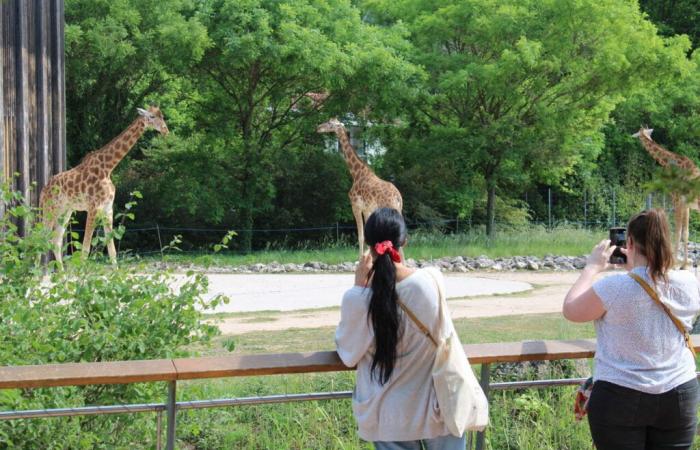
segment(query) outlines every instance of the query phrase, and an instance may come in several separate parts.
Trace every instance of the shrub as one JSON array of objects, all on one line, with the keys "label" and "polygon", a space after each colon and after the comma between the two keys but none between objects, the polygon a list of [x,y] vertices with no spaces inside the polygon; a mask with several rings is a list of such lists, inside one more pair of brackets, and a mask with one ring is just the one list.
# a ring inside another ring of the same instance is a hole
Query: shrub
[{"label": "shrub", "polygon": [[[36,263],[49,247],[49,232],[40,224],[33,225],[34,214],[18,194],[0,186],[0,241],[0,365],[13,365],[171,358],[187,356],[186,347],[207,342],[219,331],[215,326],[202,321],[202,312],[211,309],[226,299],[218,297],[207,302],[203,296],[207,288],[207,277],[188,273],[177,290],[172,288],[172,274],[168,272],[150,273],[138,265],[117,268],[100,263],[93,259],[84,260],[78,256],[65,258],[66,270],[42,276],[43,268]],[[145,421],[142,415],[125,415],[0,422],[0,446],[10,448],[113,448],[140,447],[145,442],[154,442],[154,420]],[[111,385],[42,389],[0,390],[0,408],[7,410],[35,409],[102,404],[161,402],[165,400],[165,386],[156,383],[125,385]],[[17,222],[26,222],[23,235],[18,232]]]}]

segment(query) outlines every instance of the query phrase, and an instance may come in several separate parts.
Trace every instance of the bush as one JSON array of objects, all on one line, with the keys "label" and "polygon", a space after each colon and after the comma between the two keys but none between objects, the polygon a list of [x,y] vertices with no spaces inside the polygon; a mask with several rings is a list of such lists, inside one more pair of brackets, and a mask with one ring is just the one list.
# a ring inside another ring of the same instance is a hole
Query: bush
[{"label": "bush", "polygon": [[[171,290],[172,276],[169,272],[151,273],[136,265],[120,268],[105,265],[93,260],[83,260],[78,256],[65,258],[66,269],[42,276],[43,268],[36,263],[49,247],[49,233],[41,224],[33,225],[33,211],[23,203],[21,196],[0,187],[0,244],[0,365],[13,365],[171,358],[186,356],[185,347],[209,342],[219,330],[213,325],[203,323],[201,313],[226,300],[218,297],[208,302],[202,297],[207,288],[207,278],[189,273],[177,291]],[[4,448],[124,448],[154,441],[154,420],[144,421],[142,415],[102,416],[60,419],[0,422],[0,446]],[[15,410],[126,403],[164,402],[166,389],[161,383],[108,385],[44,389],[0,390],[0,409]],[[21,237],[16,223],[27,223]]]}]

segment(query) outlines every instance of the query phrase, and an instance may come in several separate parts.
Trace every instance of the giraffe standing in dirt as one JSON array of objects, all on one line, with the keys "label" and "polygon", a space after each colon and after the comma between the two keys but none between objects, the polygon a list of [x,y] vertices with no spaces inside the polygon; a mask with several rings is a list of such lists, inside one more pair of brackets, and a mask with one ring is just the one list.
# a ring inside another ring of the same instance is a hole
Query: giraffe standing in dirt
[{"label": "giraffe standing in dirt", "polygon": [[[643,146],[650,155],[663,167],[671,166],[676,167],[686,172],[691,179],[700,177],[700,171],[694,162],[685,156],[674,153],[664,148],[652,140],[651,135],[654,129],[640,128],[640,130],[631,136],[638,138]],[[678,193],[672,193],[671,195],[674,208],[674,250],[677,255],[682,243],[684,252],[681,268],[686,268],[688,260],[689,218],[690,209],[700,211],[700,206],[697,199],[689,203],[685,197]]]},{"label": "giraffe standing in dirt", "polygon": [[376,176],[366,163],[361,160],[351,145],[348,134],[343,124],[335,118],[318,126],[317,133],[335,133],[339,141],[344,158],[353,179],[353,184],[348,194],[356,223],[358,235],[360,258],[364,251],[364,225],[370,214],[378,208],[387,207],[395,209],[402,213],[402,197],[397,188],[391,183],[383,180]]},{"label": "giraffe standing in dirt", "polygon": [[[62,266],[62,244],[65,231],[73,211],[88,211],[82,248],[82,254],[86,258],[89,254],[96,219],[102,215],[105,220],[104,230],[107,235],[113,230],[113,204],[115,193],[115,187],[111,180],[111,173],[145,131],[150,128],[157,130],[163,135],[167,135],[169,131],[159,108],[152,106],[147,111],[138,107],[138,117],[130,124],[128,128],[106,145],[98,150],[88,153],[76,167],[53,176],[41,191],[39,204],[45,226],[53,231],[52,242],[56,260]],[[106,246],[112,263],[116,263],[116,250],[112,238]]]}]

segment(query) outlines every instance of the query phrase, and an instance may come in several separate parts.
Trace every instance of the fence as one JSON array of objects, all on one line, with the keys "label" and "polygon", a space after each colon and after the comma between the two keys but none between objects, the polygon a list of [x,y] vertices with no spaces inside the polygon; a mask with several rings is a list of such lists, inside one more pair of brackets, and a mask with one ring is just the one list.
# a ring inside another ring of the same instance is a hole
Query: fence
[{"label": "fence", "polygon": [[[85,363],[0,367],[0,389],[91,385],[96,384],[126,384],[144,382],[168,382],[167,402],[163,404],[143,404],[96,406],[44,410],[10,411],[0,412],[0,420],[29,419],[46,417],[151,412],[156,412],[157,439],[156,448],[161,449],[162,413],[166,411],[166,449],[174,449],[176,430],[176,415],[178,410],[317,400],[331,400],[351,397],[350,391],[268,396],[176,402],[177,381],[213,378],[340,371],[353,370],[344,366],[335,352],[325,352],[247,355],[179,359]],[[595,339],[559,341],[531,341],[464,345],[464,349],[472,364],[481,364],[481,383],[488,396],[490,390],[544,387],[579,384],[583,379],[562,379],[490,383],[490,365],[496,363],[590,358],[594,355]],[[469,439],[468,448],[483,449],[485,433],[478,433]],[[694,342],[700,342],[700,335],[694,335]]]}]

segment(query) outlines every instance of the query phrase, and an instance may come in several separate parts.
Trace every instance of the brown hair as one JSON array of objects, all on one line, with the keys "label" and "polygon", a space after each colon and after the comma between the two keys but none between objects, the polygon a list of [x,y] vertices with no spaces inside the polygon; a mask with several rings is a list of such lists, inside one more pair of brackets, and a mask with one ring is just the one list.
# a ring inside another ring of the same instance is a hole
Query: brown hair
[{"label": "brown hair", "polygon": [[629,220],[627,228],[629,237],[633,240],[638,252],[646,257],[651,278],[655,284],[659,278],[668,282],[667,273],[673,266],[673,252],[670,237],[669,225],[666,215],[662,209],[651,209],[642,212],[634,216]]}]

